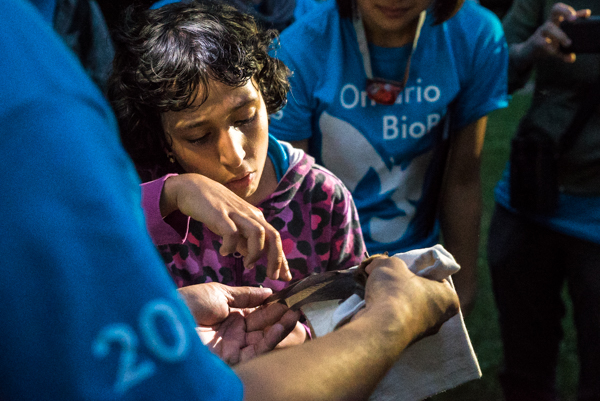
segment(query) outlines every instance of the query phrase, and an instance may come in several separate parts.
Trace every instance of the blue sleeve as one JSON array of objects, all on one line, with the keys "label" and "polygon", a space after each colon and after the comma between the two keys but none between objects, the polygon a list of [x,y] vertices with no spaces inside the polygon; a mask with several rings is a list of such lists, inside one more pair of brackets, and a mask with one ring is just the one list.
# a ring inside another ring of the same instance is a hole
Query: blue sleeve
[{"label": "blue sleeve", "polygon": [[0,71],[0,191],[3,201],[0,211],[0,314],[2,321],[0,328],[0,399],[15,400],[165,400],[170,399],[233,400],[242,398],[242,383],[228,367],[202,345],[195,331],[191,315],[181,300],[146,232],[140,203],[139,182],[132,165],[120,144],[113,115],[107,104],[68,50],[28,4],[16,0],[0,1],[0,51],[3,55]]},{"label": "blue sleeve", "polygon": [[[478,5],[467,1],[462,8],[469,8],[463,11],[471,11],[466,18],[459,19],[461,35],[457,35],[456,39],[462,43],[457,46],[459,50],[457,57],[468,61],[459,64],[461,78],[461,90],[457,99],[456,116],[456,128],[461,128],[488,114],[494,110],[508,106],[507,86],[508,54],[506,42],[501,24],[497,17],[491,12]],[[471,57],[462,57],[461,50],[470,53]]]}]

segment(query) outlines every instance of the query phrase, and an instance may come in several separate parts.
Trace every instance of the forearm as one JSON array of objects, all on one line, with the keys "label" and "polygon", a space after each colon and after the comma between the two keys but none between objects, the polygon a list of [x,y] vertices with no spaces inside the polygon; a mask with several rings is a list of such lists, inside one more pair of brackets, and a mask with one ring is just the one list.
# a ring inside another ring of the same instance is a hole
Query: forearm
[{"label": "forearm", "polygon": [[527,40],[525,42],[513,44],[509,46],[509,57],[513,67],[519,72],[528,71],[533,67],[535,60],[532,49]]},{"label": "forearm", "polygon": [[245,400],[365,400],[413,337],[407,331],[400,337],[385,329],[385,320],[362,318],[352,322],[335,332],[298,346],[271,353],[238,366],[235,370],[244,383]]},{"label": "forearm", "polygon": [[480,181],[469,185],[455,186],[447,192],[444,200],[441,219],[441,225],[445,247],[455,258],[461,267],[460,271],[453,275],[454,284],[459,296],[463,313],[468,314],[473,308],[477,291],[477,266],[482,202],[481,197]]},{"label": "forearm", "polygon": [[528,81],[535,62],[535,58],[531,49],[527,42],[522,42],[524,43],[513,44],[509,46],[509,57],[508,92],[512,93],[524,86],[527,81]]},{"label": "forearm", "polygon": [[482,149],[487,121],[487,117],[483,117],[463,128],[455,137],[451,150],[444,190],[442,194],[441,227],[445,246],[461,266],[461,270],[453,276],[454,282],[463,307],[467,312],[472,305],[476,291],[476,275],[482,203],[480,170]]},{"label": "forearm", "polygon": [[461,266],[461,270],[455,276],[474,276],[476,269],[479,245],[479,240],[482,204],[481,189],[481,183],[479,179],[474,182],[463,185],[455,185],[447,190],[444,199],[441,218],[441,225],[445,246]]},{"label": "forearm", "polygon": [[544,18],[544,10],[543,2],[524,0],[515,0],[510,10],[502,21],[506,39],[509,48],[509,94],[522,87],[528,80],[533,67],[534,61],[533,49],[530,45],[529,40],[536,31],[539,25],[540,18]]},{"label": "forearm", "polygon": [[442,324],[458,312],[458,304],[456,295],[447,282],[440,282],[420,277],[409,271],[405,263],[398,258],[381,256],[372,260],[365,268],[369,276],[365,289],[366,307],[358,313],[352,321],[338,330],[299,346],[268,354],[237,367],[236,372],[244,383],[246,400],[364,400],[368,397],[405,348],[417,339],[437,331]]}]

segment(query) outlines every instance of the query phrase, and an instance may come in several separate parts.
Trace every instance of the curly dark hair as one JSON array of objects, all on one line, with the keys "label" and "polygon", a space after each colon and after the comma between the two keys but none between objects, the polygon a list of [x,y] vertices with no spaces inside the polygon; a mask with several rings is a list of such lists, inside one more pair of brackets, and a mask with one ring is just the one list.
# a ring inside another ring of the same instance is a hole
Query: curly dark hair
[{"label": "curly dark hair", "polygon": [[269,115],[281,109],[287,102],[289,69],[279,60],[270,56],[269,52],[278,44],[277,32],[273,30],[264,31],[259,29],[253,18],[228,5],[213,1],[193,1],[168,4],[154,11],[131,6],[125,13],[123,26],[115,34],[116,53],[108,86],[108,95],[118,120],[123,144],[139,170],[168,165],[165,149],[170,150],[170,144],[163,131],[160,114],[169,111],[180,111],[192,106],[199,93],[203,102],[207,99],[210,79],[234,87],[244,86],[250,78],[255,80],[266,104]]},{"label": "curly dark hair", "polygon": [[[465,0],[433,0],[433,6],[432,8],[434,16],[434,25],[440,24],[451,18],[462,6]],[[352,18],[355,12],[355,6],[356,8],[355,0],[336,0],[338,7],[338,12],[342,18]]]}]

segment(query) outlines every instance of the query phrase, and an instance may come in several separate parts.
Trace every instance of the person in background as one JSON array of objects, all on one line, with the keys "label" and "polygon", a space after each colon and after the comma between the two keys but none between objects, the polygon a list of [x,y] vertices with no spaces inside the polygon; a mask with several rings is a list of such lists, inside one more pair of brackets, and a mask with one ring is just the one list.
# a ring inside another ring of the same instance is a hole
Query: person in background
[{"label": "person in background", "polygon": [[[566,312],[561,291],[566,282],[573,307],[580,367],[578,400],[599,400],[600,393],[600,270],[600,113],[596,102],[570,149],[558,158],[558,183],[560,190],[556,209],[546,213],[515,209],[511,194],[511,170],[509,164],[495,189],[495,208],[488,236],[488,256],[504,351],[504,364],[500,378],[506,400],[558,400],[555,378],[562,332],[561,322]],[[530,132],[542,132],[557,145],[575,117],[582,105],[591,102],[588,92],[600,78],[600,54],[576,54],[560,51],[560,46],[569,47],[571,40],[560,27],[561,22],[600,13],[600,4],[593,1],[573,1],[570,5],[542,0],[516,0],[503,22],[510,53],[509,88],[511,92],[523,86],[535,70],[535,88],[530,106],[523,119]]]},{"label": "person in background", "polygon": [[292,70],[290,100],[282,112],[272,117],[271,134],[308,151],[316,160],[337,175],[351,191],[357,206],[368,253],[394,253],[431,246],[439,241],[440,227],[445,245],[462,267],[454,279],[465,313],[472,305],[476,290],[476,275],[481,207],[480,160],[488,113],[507,105],[506,78],[508,60],[505,40],[499,20],[490,12],[475,3],[450,0],[412,0],[407,2],[363,0],[341,0],[323,4],[320,12],[298,21],[281,34],[281,49],[273,53]]},{"label": "person in background", "polygon": [[[181,299],[185,299],[199,323],[215,328],[241,316],[237,308],[256,307],[272,292],[267,289],[200,285],[191,287],[180,298],[145,229],[137,174],[121,145],[112,109],[65,44],[29,2],[7,0],[0,2],[0,52],[4,55],[0,68],[0,166],[3,206],[0,210],[0,318],[0,398],[4,400],[243,400],[313,400],[366,398],[407,345],[432,332],[458,311],[458,301],[448,282],[437,282],[414,276],[398,258],[380,258],[369,265],[365,311],[340,330],[300,346],[260,356],[232,370],[200,343],[190,311]],[[207,199],[205,222],[219,231],[225,226],[231,239],[257,225],[270,229],[236,195],[208,182]],[[245,316],[243,330],[261,331],[279,341],[295,324],[298,315],[281,309],[267,319],[268,308],[261,308],[255,317]],[[273,237],[258,252],[279,246]],[[238,213],[238,225],[229,226],[227,217]],[[260,238],[263,230],[251,230],[250,238]],[[222,199],[239,202],[229,209],[230,202],[209,202]]]},{"label": "person in background", "polygon": [[296,20],[300,19],[304,15],[310,13],[329,2],[333,2],[336,0],[296,0],[296,3],[294,11],[294,19]]},{"label": "person in background", "polygon": [[[143,202],[150,233],[178,287],[207,282],[220,282],[231,286],[252,285],[282,290],[288,283],[267,277],[267,258],[252,262],[224,247],[219,237],[192,217],[204,211],[195,208],[195,193],[205,177],[217,181],[254,206],[279,233],[291,275],[283,280],[303,278],[313,273],[345,269],[358,265],[365,257],[365,249],[356,209],[349,192],[337,177],[315,163],[312,157],[269,135],[268,115],[280,109],[286,101],[288,70],[281,62],[267,55],[276,32],[259,30],[253,18],[224,3],[198,2],[171,3],[158,9],[131,11],[125,25],[126,29],[115,37],[117,48],[109,94],[119,122],[124,146],[134,161],[143,181]],[[306,340],[308,333],[300,324],[297,333],[299,341]]]},{"label": "person in background", "polygon": [[[298,8],[296,0],[223,0],[224,3],[232,5],[242,12],[252,15],[262,29],[274,29],[280,32],[294,22]],[[100,5],[108,21],[112,31],[118,29],[120,19],[122,19],[124,11],[132,5],[156,9],[165,5],[181,1],[180,0],[99,0]],[[313,3],[318,3],[320,0],[307,0]],[[303,11],[307,9],[304,7],[299,8]],[[183,2],[188,2],[188,0],[183,0]]]},{"label": "person in background", "polygon": [[[255,18],[262,29],[275,29],[281,32],[295,21],[304,15],[316,9],[327,2],[331,2],[336,0],[224,0],[225,3],[232,5],[242,12],[250,14]],[[153,4],[151,8],[159,8],[170,3],[182,1],[182,0],[160,0]]]},{"label": "person in background", "polygon": [[491,10],[502,20],[507,13],[511,6],[513,2],[512,0],[479,0],[479,4]]},{"label": "person in background", "polygon": [[226,3],[232,5],[242,12],[252,15],[262,29],[274,29],[280,32],[294,22],[294,18],[296,6],[296,0],[226,0]]},{"label": "person in background", "polygon": [[77,56],[85,70],[105,94],[106,86],[114,53],[114,49],[108,27],[101,9],[95,0],[28,0],[36,6],[46,21],[52,25],[54,29]]}]

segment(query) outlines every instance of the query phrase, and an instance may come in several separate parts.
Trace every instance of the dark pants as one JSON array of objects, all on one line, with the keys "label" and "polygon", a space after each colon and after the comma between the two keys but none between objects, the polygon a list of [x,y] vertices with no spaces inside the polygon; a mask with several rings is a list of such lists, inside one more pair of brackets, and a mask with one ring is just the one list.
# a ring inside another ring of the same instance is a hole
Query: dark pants
[{"label": "dark pants", "polygon": [[532,401],[556,400],[555,377],[560,342],[562,338],[561,320],[565,312],[565,307],[561,298],[561,290],[566,280],[574,311],[574,322],[577,334],[580,369],[578,400],[600,400],[600,245],[556,232],[511,213],[502,207],[496,206],[491,224],[488,240],[488,255],[494,293],[499,314],[499,320],[504,350],[504,367],[500,377],[506,400]]}]

